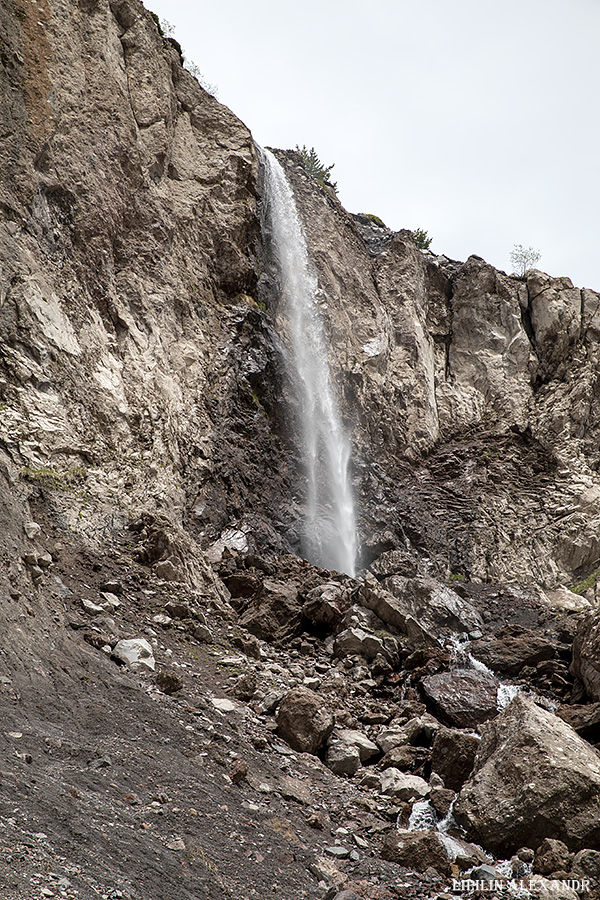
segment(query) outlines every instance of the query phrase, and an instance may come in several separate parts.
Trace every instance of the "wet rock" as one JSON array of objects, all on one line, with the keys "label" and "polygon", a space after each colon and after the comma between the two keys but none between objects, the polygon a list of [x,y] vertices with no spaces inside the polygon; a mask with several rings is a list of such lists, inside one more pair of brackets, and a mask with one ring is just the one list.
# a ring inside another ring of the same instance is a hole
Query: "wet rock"
[{"label": "wet rock", "polygon": [[555,645],[536,632],[531,629],[515,625],[503,627],[493,635],[486,636],[472,642],[469,649],[473,656],[491,669],[512,676],[517,676],[524,666],[536,666],[540,661],[554,659],[556,651]]},{"label": "wet rock", "polygon": [[173,672],[165,670],[161,670],[156,677],[156,683],[159,690],[166,694],[173,694],[179,691],[183,688],[183,681],[180,676]]},{"label": "wet rock", "polygon": [[406,608],[423,629],[437,638],[441,634],[467,633],[483,628],[483,621],[475,608],[452,589],[430,577],[406,578],[399,576],[392,576],[382,582],[383,588],[403,603]]},{"label": "wet rock", "polygon": [[334,719],[323,698],[306,688],[298,687],[285,694],[279,706],[277,713],[277,732],[291,747],[299,752],[317,753],[325,743],[334,728]]},{"label": "wet rock", "polygon": [[297,589],[293,584],[265,579],[258,593],[240,619],[240,625],[260,639],[271,642],[279,641],[289,638],[299,632],[302,618]]},{"label": "wet rock", "polygon": [[430,800],[436,812],[441,819],[445,818],[449,811],[453,801],[456,796],[455,791],[447,788],[433,788],[430,793]]},{"label": "wet rock", "polygon": [[536,849],[547,836],[562,840],[571,851],[596,846],[600,840],[600,757],[568,725],[521,694],[496,718],[482,726],[482,738],[473,773],[462,789],[453,810],[455,818],[466,830],[469,837],[493,852],[511,853],[525,845]]},{"label": "wet rock", "polygon": [[545,838],[538,847],[535,853],[533,864],[533,872],[542,875],[549,875],[556,871],[567,870],[571,859],[571,855],[568,848],[562,841],[549,838]]},{"label": "wet rock", "polygon": [[596,611],[584,617],[580,623],[573,644],[573,657],[571,667],[572,674],[583,682],[587,694],[590,699],[596,702],[600,701],[600,611]]},{"label": "wet rock", "polygon": [[451,865],[446,851],[440,839],[438,832],[432,830],[422,831],[394,830],[385,837],[381,854],[383,859],[394,862],[411,870],[422,873],[431,867],[441,874],[447,876],[451,875]]},{"label": "wet rock", "polygon": [[155,667],[155,661],[151,645],[147,640],[139,638],[123,640],[117,642],[112,651],[111,657],[120,662],[131,666],[140,665],[154,671]]},{"label": "wet rock", "polygon": [[476,735],[453,729],[442,727],[436,732],[433,742],[431,758],[431,770],[441,776],[446,787],[454,791],[459,791],[472,772],[475,763],[475,759],[480,743],[480,738]]},{"label": "wet rock", "polygon": [[421,685],[426,697],[432,705],[436,715],[448,725],[463,727],[474,727],[497,714],[497,694],[499,683],[491,675],[475,670],[452,670],[454,671],[433,675],[422,679]]},{"label": "wet rock", "polygon": [[430,786],[426,781],[418,776],[402,772],[392,767],[384,770],[380,777],[381,793],[399,800],[408,802],[416,800],[421,800],[428,796],[430,792]]}]

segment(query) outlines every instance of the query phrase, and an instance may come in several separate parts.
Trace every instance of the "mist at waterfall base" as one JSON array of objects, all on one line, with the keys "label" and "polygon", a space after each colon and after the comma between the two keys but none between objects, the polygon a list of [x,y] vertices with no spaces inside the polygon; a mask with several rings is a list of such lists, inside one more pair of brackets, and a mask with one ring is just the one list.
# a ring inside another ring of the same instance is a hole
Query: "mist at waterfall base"
[{"label": "mist at waterfall base", "polygon": [[278,270],[289,344],[286,361],[299,412],[300,446],[306,469],[306,486],[303,552],[307,559],[317,565],[351,575],[355,574],[357,543],[354,505],[349,476],[350,445],[342,426],[330,375],[325,328],[317,305],[318,283],[312,268],[293,193],[281,166],[271,152],[260,149],[264,165],[266,214],[271,234],[272,250]]}]

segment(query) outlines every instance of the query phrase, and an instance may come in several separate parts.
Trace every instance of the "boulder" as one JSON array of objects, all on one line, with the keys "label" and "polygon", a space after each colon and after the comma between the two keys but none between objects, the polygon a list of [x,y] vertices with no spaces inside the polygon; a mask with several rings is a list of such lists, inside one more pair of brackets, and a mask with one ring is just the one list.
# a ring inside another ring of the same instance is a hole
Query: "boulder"
[{"label": "boulder", "polygon": [[376,736],[376,742],[383,752],[387,753],[394,748],[402,745],[415,744],[421,740],[428,743],[431,736],[439,726],[438,722],[430,716],[426,715],[413,717],[406,722],[397,725],[393,722],[387,727],[380,729]]},{"label": "boulder", "polygon": [[421,800],[428,796],[431,789],[429,784],[423,779],[418,776],[403,772],[390,766],[382,772],[380,777],[381,793],[389,796],[401,801],[409,802],[417,800]]},{"label": "boulder", "polygon": [[595,743],[600,740],[600,702],[596,702],[598,703],[565,705],[560,707],[555,714],[569,724],[579,735],[587,740]]},{"label": "boulder", "polygon": [[277,732],[294,750],[315,754],[323,747],[334,726],[334,717],[320,696],[305,687],[297,687],[285,694],[279,706],[277,713]]},{"label": "boulder", "polygon": [[331,630],[337,627],[341,621],[347,602],[347,593],[338,582],[327,582],[316,587],[308,592],[302,610],[303,614],[311,623],[327,630]]},{"label": "boulder", "polygon": [[431,761],[432,772],[437,773],[443,780],[446,787],[454,791],[459,791],[472,772],[480,742],[479,736],[454,729],[440,727],[435,735],[432,748]]},{"label": "boulder", "polygon": [[340,729],[335,731],[335,737],[349,745],[355,746],[358,752],[361,762],[365,762],[375,756],[379,755],[380,751],[378,745],[365,736],[362,732],[352,729]]},{"label": "boulder", "polygon": [[278,582],[266,578],[260,589],[240,618],[239,625],[260,639],[270,642],[280,641],[288,638],[300,632],[301,618],[301,610],[296,587],[292,583]]},{"label": "boulder", "polygon": [[598,846],[600,839],[600,759],[595,751],[561,720],[520,693],[503,712],[482,727],[482,737],[473,773],[462,789],[453,810],[457,822],[465,828],[467,835],[485,848],[505,855],[525,846],[537,848],[546,837],[562,840],[571,851]]},{"label": "boulder", "polygon": [[533,630],[516,625],[510,625],[502,628],[493,635],[486,636],[472,642],[469,648],[472,655],[491,669],[512,676],[517,676],[524,666],[535,666],[541,661],[555,658],[555,645]]},{"label": "boulder", "polygon": [[393,595],[379,584],[375,577],[368,572],[359,591],[359,600],[362,606],[374,612],[383,622],[406,635],[413,646],[421,646],[438,647],[439,643],[435,636],[416,619],[408,605],[400,598]]},{"label": "boulder", "polygon": [[[428,576],[413,578],[406,578],[399,576],[392,576],[382,581],[382,588],[402,603],[402,608],[429,634],[435,637],[438,647],[440,634],[469,633],[483,628],[483,622],[476,609],[449,587]],[[377,612],[380,618],[384,618],[381,612]]]},{"label": "boulder", "polygon": [[385,837],[381,854],[383,859],[393,862],[417,872],[424,872],[431,867],[442,875],[451,876],[451,865],[449,857],[438,832],[433,830],[413,831],[395,829]]},{"label": "boulder", "polygon": [[576,854],[571,865],[571,870],[574,876],[578,878],[586,878],[594,880],[596,889],[600,883],[600,851],[592,849],[583,849]]},{"label": "boulder", "polygon": [[573,655],[571,667],[571,673],[582,681],[589,698],[596,702],[600,701],[600,609],[583,618],[579,625],[573,644]]},{"label": "boulder", "polygon": [[391,641],[395,643],[394,638],[384,639],[371,632],[358,627],[350,627],[339,633],[334,641],[334,652],[336,656],[342,659],[350,655],[359,655],[369,660],[381,655],[390,662],[394,659],[393,645],[389,646]]},{"label": "boulder", "polygon": [[334,774],[343,775],[341,774],[351,775],[355,774],[361,766],[360,756],[356,746],[334,737],[329,740],[325,760],[326,765]]},{"label": "boulder", "polygon": [[462,727],[473,727],[489,719],[497,714],[497,693],[499,684],[492,675],[472,669],[458,669],[430,676],[422,679],[421,686],[427,699],[433,706],[435,714],[447,725]]},{"label": "boulder", "polygon": [[568,848],[562,841],[550,838],[545,838],[539,846],[536,851],[533,863],[533,872],[537,874],[546,875],[550,875],[555,872],[568,870],[570,862],[571,855]]},{"label": "boulder", "polygon": [[423,747],[418,747],[407,745],[401,745],[394,747],[385,754],[378,765],[381,770],[392,767],[404,771],[413,771],[426,762],[428,758],[428,749]]},{"label": "boulder", "polygon": [[141,665],[153,671],[155,668],[155,661],[151,645],[146,639],[135,638],[135,639],[122,640],[118,641],[112,651],[111,657],[120,663],[132,666]]}]

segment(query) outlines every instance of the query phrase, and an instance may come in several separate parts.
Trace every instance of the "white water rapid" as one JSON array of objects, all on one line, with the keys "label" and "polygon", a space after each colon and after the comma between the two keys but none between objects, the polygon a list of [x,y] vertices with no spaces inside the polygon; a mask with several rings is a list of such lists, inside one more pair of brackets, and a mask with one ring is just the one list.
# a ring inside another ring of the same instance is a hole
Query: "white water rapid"
[{"label": "white water rapid", "polygon": [[318,283],[312,268],[293,193],[281,166],[270,151],[262,151],[265,168],[265,198],[275,260],[278,266],[283,295],[283,307],[289,339],[288,370],[296,392],[301,434],[301,447],[307,476],[304,553],[310,561],[325,568],[338,570],[350,575],[355,573],[357,546],[354,504],[349,477],[350,446],[342,427],[329,371],[327,342],[322,318],[317,305]]}]

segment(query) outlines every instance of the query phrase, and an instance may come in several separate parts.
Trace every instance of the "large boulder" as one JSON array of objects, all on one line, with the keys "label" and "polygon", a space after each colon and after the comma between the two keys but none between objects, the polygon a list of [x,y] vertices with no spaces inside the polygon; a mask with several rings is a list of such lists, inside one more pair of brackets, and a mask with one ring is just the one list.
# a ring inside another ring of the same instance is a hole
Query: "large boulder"
[{"label": "large boulder", "polygon": [[471,669],[458,669],[426,677],[420,683],[428,701],[432,704],[436,716],[448,725],[460,727],[473,727],[489,719],[497,714],[497,693],[499,684],[491,674]]},{"label": "large boulder", "polygon": [[469,649],[473,656],[495,671],[501,672],[510,676],[516,676],[524,666],[535,666],[541,661],[555,658],[555,645],[533,630],[516,625],[510,625],[502,628],[494,634],[483,637],[471,643]]},{"label": "large boulder", "polygon": [[328,631],[332,630],[338,626],[348,605],[348,592],[337,582],[326,582],[314,588],[308,592],[302,610],[303,615],[314,625]]},{"label": "large boulder", "polygon": [[239,624],[260,639],[271,642],[280,641],[288,638],[299,632],[301,625],[301,609],[297,590],[293,583],[265,579],[257,594],[241,617]]},{"label": "large boulder", "polygon": [[562,840],[570,850],[600,847],[600,756],[564,722],[552,714],[540,708],[529,698],[520,693],[498,717],[482,726],[482,738],[473,773],[462,789],[453,810],[456,819],[466,830],[469,837],[491,851],[506,855],[524,846],[537,848],[546,837]]},{"label": "large boulder", "polygon": [[[446,585],[428,576],[409,578],[396,575],[385,579],[382,583],[382,588],[400,602],[405,615],[410,615],[424,632],[437,637],[441,634],[448,636],[457,632],[468,633],[482,629],[483,623],[478,611],[467,601]],[[379,616],[385,620],[384,610],[375,610]]]},{"label": "large boulder", "polygon": [[573,658],[571,666],[571,673],[582,681],[589,698],[594,701],[600,701],[600,611],[594,611],[580,622],[573,644]]},{"label": "large boulder", "polygon": [[279,706],[277,714],[277,732],[291,747],[299,752],[306,752],[315,754],[322,748],[334,727],[334,718],[321,697],[305,687],[297,687],[285,694]]},{"label": "large boulder", "polygon": [[416,619],[409,605],[400,597],[396,597],[380,585],[372,574],[368,572],[358,594],[361,605],[375,613],[383,622],[406,635],[412,645],[420,647],[425,646],[438,647],[439,643],[435,636]]}]

